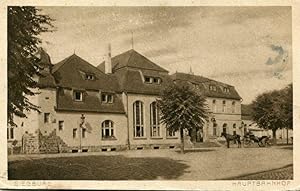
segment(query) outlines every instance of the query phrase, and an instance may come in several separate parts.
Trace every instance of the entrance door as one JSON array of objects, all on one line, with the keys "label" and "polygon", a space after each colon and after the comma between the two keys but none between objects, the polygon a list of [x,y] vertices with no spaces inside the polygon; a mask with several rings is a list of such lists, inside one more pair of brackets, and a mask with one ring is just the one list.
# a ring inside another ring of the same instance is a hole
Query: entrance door
[{"label": "entrance door", "polygon": [[226,133],[227,133],[227,124],[225,122],[223,125],[223,132]]},{"label": "entrance door", "polygon": [[196,133],[196,142],[203,142],[203,129],[198,129],[198,131]]}]

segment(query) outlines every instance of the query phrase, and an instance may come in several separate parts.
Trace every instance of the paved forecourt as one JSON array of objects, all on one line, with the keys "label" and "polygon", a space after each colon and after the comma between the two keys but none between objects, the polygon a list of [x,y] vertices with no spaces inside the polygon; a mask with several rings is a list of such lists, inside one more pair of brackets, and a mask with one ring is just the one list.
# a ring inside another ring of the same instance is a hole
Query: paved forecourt
[{"label": "paved forecourt", "polygon": [[[48,163],[44,165],[54,164],[59,167],[57,171],[64,171],[63,166],[66,161],[70,166],[73,161],[78,160],[74,163],[83,163],[86,169],[89,169],[89,174],[85,176],[84,174],[72,174],[71,165],[68,170],[63,173],[68,173],[59,177],[53,177],[48,173],[47,179],[76,179],[111,180],[109,179],[120,180],[149,180],[171,179],[178,180],[204,180],[227,179],[232,177],[247,176],[245,175],[281,168],[293,164],[293,155],[292,146],[287,147],[251,148],[209,148],[193,150],[189,150],[183,155],[177,150],[147,150],[135,151],[113,152],[87,153],[72,153],[45,155],[21,155],[9,156],[9,166],[10,180],[17,176],[16,180],[22,178],[22,171],[26,172],[29,168],[32,171],[36,170],[30,166],[39,163],[39,168],[44,168],[42,161],[47,159]],[[39,178],[32,175],[32,179]],[[45,168],[45,172],[50,167]],[[105,172],[101,173],[101,170],[105,170]],[[31,176],[27,174],[27,178]],[[106,170],[102,168],[105,166]],[[111,177],[109,173],[112,173]]]}]

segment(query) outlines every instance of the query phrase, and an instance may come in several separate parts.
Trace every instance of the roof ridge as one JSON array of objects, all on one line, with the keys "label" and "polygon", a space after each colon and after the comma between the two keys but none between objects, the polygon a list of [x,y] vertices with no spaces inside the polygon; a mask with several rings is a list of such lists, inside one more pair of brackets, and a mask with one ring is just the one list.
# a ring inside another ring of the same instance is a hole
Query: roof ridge
[{"label": "roof ridge", "polygon": [[[182,72],[178,72],[171,75],[181,74],[193,76],[200,77],[207,79],[208,80],[200,83],[203,83],[211,81],[222,84],[232,87],[233,87],[235,86],[226,83],[215,80],[210,78],[199,75],[191,74]],[[186,81],[188,81],[187,79]]]},{"label": "roof ridge", "polygon": [[127,52],[130,52],[130,55],[126,63],[127,68],[128,66],[128,64],[130,60],[131,59],[133,54],[135,51],[134,49],[131,49]]},{"label": "roof ridge", "polygon": [[[55,64],[53,67],[58,66],[56,67],[59,67],[55,69],[56,70],[52,72],[55,73],[57,71],[59,70],[57,69],[60,69],[66,62],[67,64],[67,60],[68,62],[70,58],[71,60],[71,57],[75,56],[73,55],[78,56],[75,54],[73,54],[68,57]],[[59,64],[62,63],[61,65],[57,66],[57,65]]]}]

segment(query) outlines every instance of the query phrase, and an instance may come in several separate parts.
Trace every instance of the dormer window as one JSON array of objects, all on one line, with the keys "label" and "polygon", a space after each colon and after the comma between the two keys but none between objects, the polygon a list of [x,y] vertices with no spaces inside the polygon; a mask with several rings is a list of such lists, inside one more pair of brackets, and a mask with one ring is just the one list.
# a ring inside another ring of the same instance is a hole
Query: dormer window
[{"label": "dormer window", "polygon": [[162,83],[161,82],[161,79],[159,78],[153,78],[153,83],[158,84]]},{"label": "dormer window", "polygon": [[225,87],[224,86],[223,90],[225,93],[229,93],[229,88]]},{"label": "dormer window", "polygon": [[215,85],[210,85],[209,88],[210,91],[217,91],[217,89]]},{"label": "dormer window", "polygon": [[81,91],[74,91],[74,92],[73,96],[75,101],[82,101],[83,99],[82,100],[83,96],[83,92]]},{"label": "dormer window", "polygon": [[94,75],[90,74],[86,74],[85,76],[86,80],[94,80],[95,79]]},{"label": "dormer window", "polygon": [[145,83],[152,83],[153,79],[154,78],[149,77],[145,77]]},{"label": "dormer window", "polygon": [[104,103],[113,103],[113,95],[111,94],[102,93],[101,98],[101,102]]},{"label": "dormer window", "polygon": [[144,78],[144,82],[146,83],[153,84],[151,83],[156,84],[161,84],[161,79],[157,77],[151,77],[147,76]]}]

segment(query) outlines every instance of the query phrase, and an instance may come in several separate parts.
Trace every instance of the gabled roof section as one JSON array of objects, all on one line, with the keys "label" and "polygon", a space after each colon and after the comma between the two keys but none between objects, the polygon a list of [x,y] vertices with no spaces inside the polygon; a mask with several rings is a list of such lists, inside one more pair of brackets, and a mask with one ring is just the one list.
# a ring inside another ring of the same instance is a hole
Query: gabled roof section
[{"label": "gabled roof section", "polygon": [[[203,94],[208,97],[224,98],[240,100],[241,98],[240,96],[233,86],[220,82],[201,76],[191,74],[181,73],[175,73],[171,75],[171,77],[174,81],[187,85],[195,87]],[[211,91],[210,88],[211,84],[212,85],[216,87],[216,91]],[[224,88],[228,88],[229,92],[224,92]]]},{"label": "gabled roof section", "polygon": [[[144,56],[133,49],[130,50],[125,52],[114,57],[112,57],[112,68],[113,72],[125,67],[129,68],[133,68],[151,70],[160,72],[164,72],[168,73],[168,71],[158,65],[154,63]],[[99,64],[97,68],[103,72],[104,72],[105,63],[103,62],[100,64]]]},{"label": "gabled roof section", "polygon": [[[74,88],[72,89],[78,88],[94,90],[101,90],[118,91],[119,87],[115,77],[105,74],[100,71],[95,67],[86,61],[75,54],[74,54],[69,57],[54,65],[52,71],[52,73],[56,80],[56,85],[63,87]],[[94,75],[94,80],[89,80],[85,79],[84,74]]]},{"label": "gabled roof section", "polygon": [[[150,75],[161,79],[161,83],[160,84],[156,84],[152,83],[153,84],[148,84],[143,81],[143,76],[149,74],[149,71],[143,70],[127,69],[123,69],[117,70],[113,75],[117,77],[120,87],[121,91],[134,94],[158,95],[160,95],[163,90],[168,86],[172,84],[173,82],[169,75],[166,73],[162,73],[156,72],[155,75]],[[150,71],[150,74],[152,74],[152,71]]]}]

